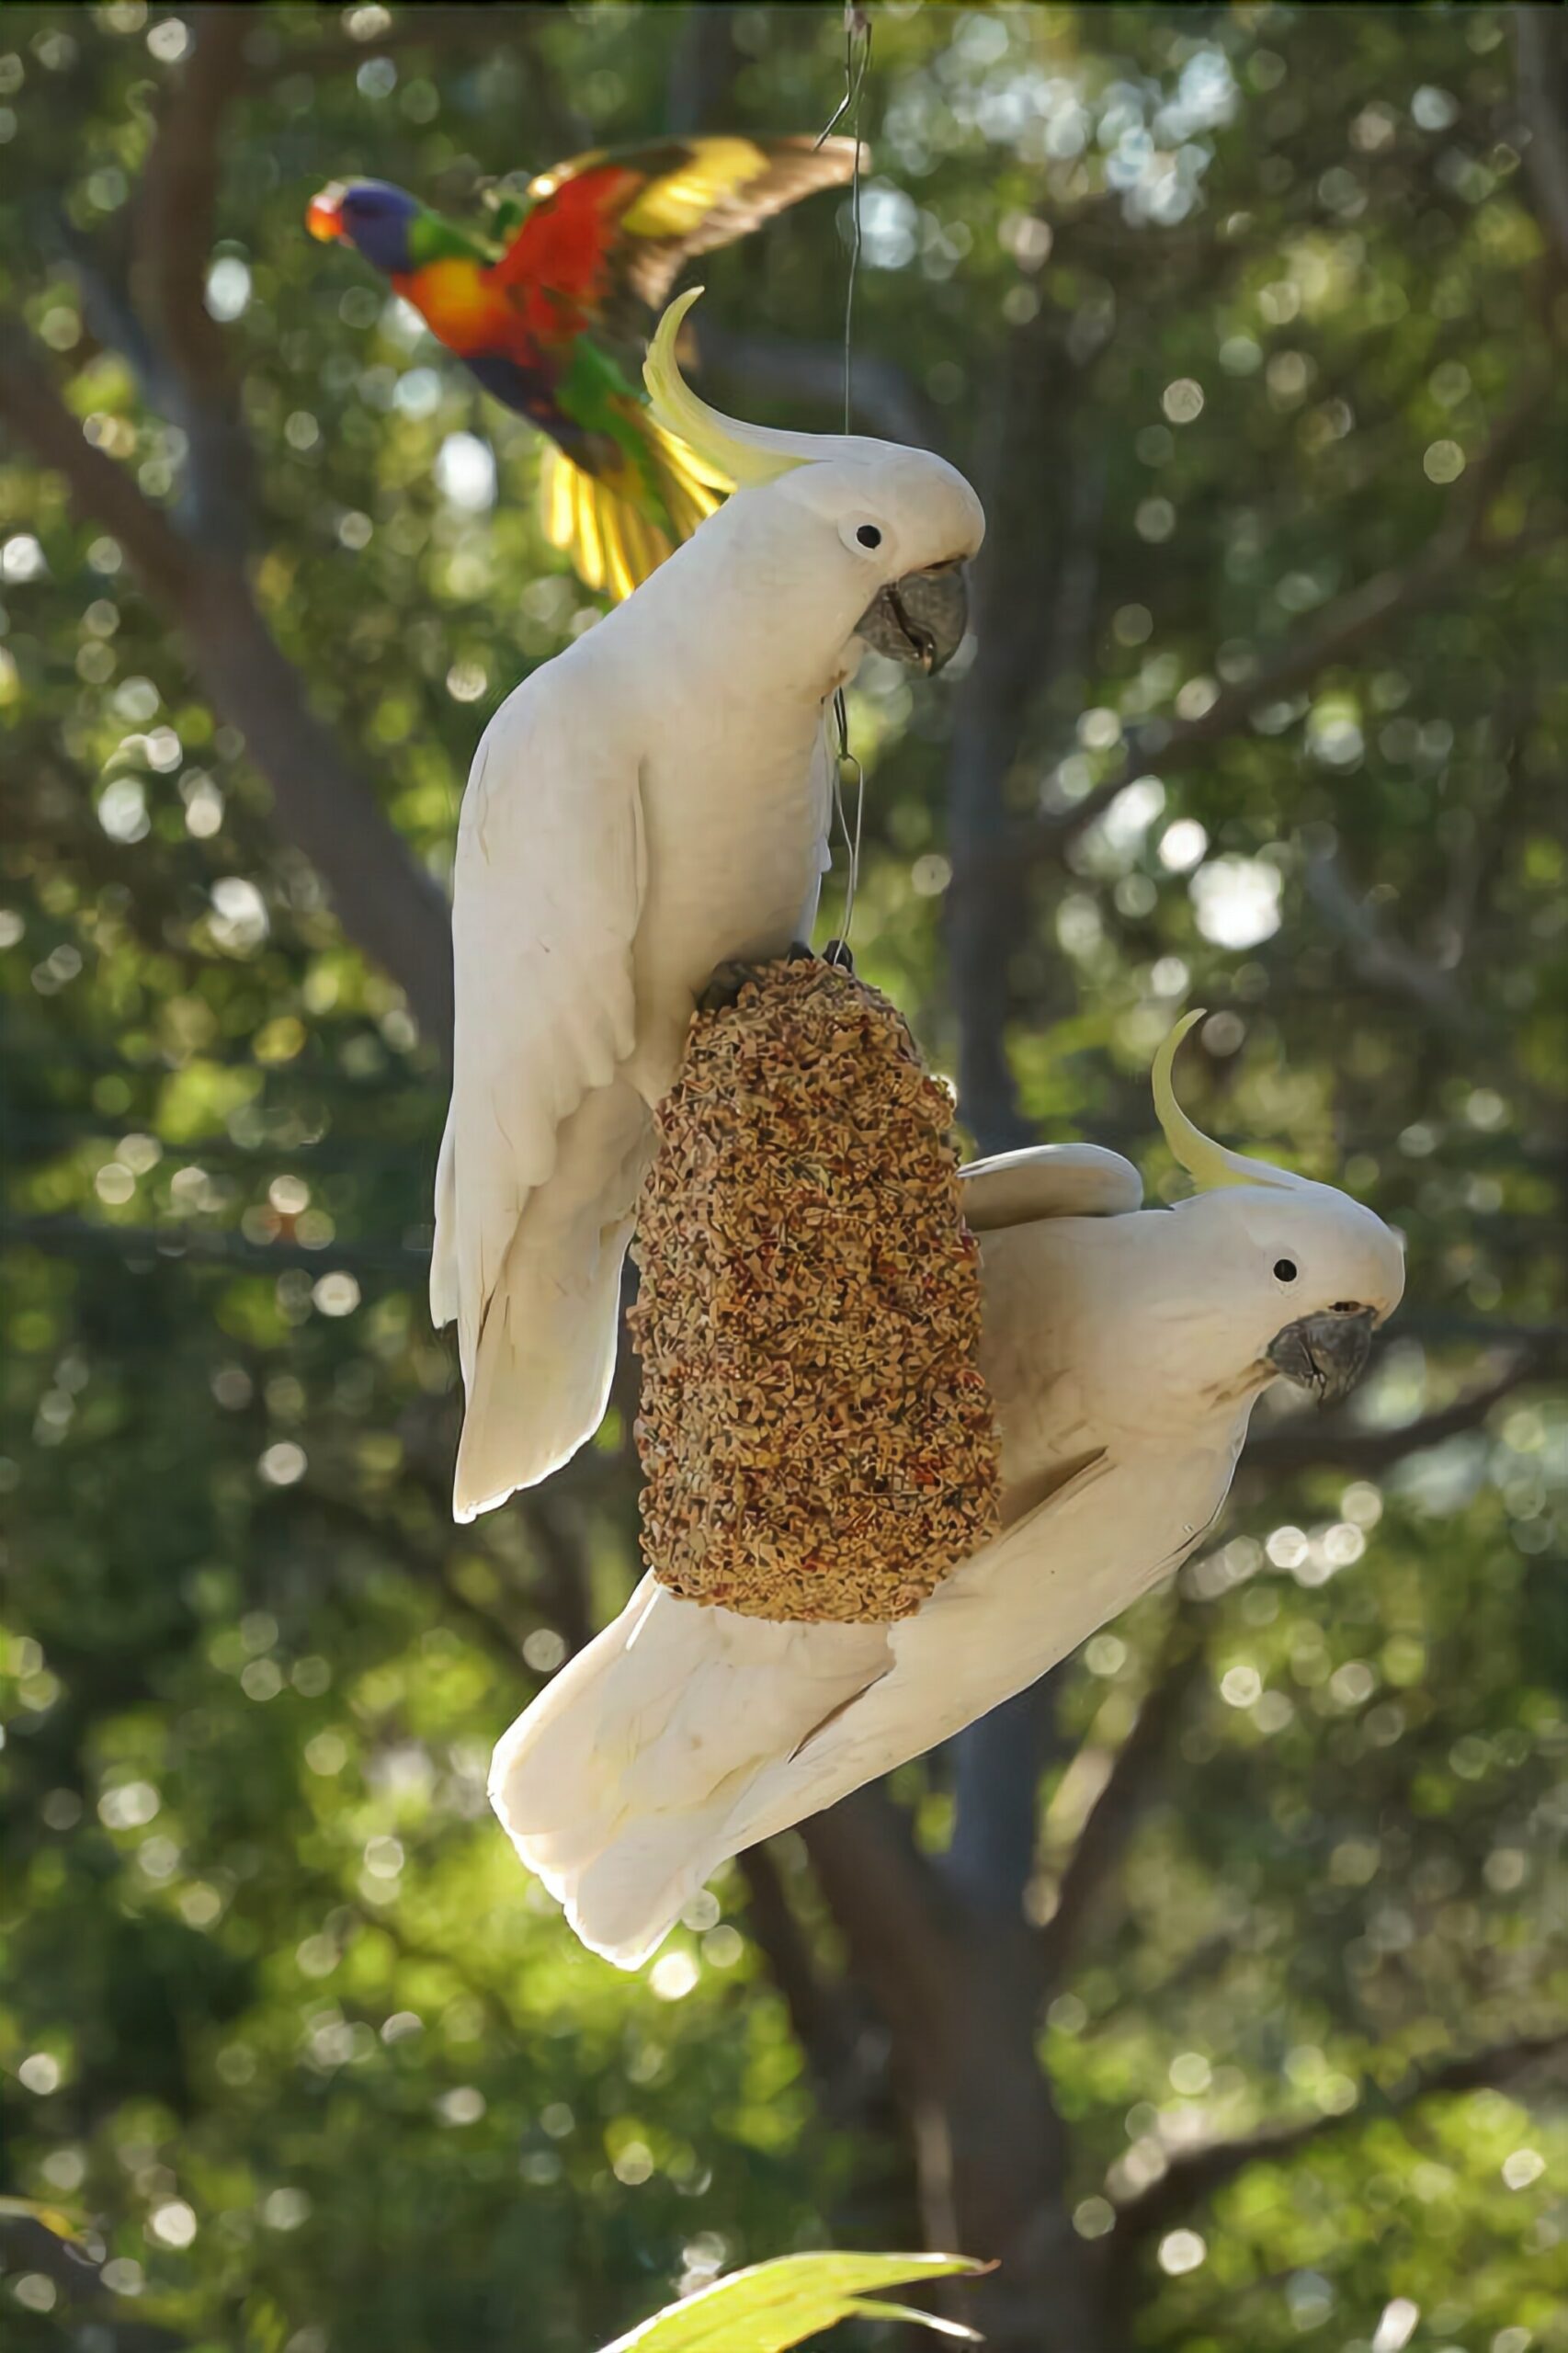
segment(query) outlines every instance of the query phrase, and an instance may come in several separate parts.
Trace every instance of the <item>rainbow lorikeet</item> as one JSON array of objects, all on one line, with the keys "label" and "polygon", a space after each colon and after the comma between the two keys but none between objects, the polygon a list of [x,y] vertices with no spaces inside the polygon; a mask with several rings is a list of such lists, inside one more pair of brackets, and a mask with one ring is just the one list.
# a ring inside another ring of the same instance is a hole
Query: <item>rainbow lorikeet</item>
[{"label": "rainbow lorikeet", "polygon": [[552,443],[543,480],[546,529],[553,544],[568,550],[587,585],[623,597],[692,530],[733,484],[652,419],[643,397],[605,341],[642,331],[687,258],[735,240],[807,193],[850,180],[858,155],[854,140],[711,136],[590,153],[553,167],[494,213],[487,234],[449,222],[398,188],[369,179],[328,186],[311,202],[306,222],[316,238],[346,240],[387,278],[492,395],[535,424]]}]

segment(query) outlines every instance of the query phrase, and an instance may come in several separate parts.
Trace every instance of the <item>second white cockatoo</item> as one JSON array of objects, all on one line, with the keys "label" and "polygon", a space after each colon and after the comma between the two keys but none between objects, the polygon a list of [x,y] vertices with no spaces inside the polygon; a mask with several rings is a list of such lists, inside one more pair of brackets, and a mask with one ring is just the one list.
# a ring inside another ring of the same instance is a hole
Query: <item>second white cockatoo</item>
[{"label": "second white cockatoo", "polygon": [[894,1624],[776,1623],[681,1599],[646,1575],[619,1618],[563,1668],[499,1743],[491,1775],[491,1799],[522,1860],[561,1903],[582,1941],[621,1967],[635,1967],[657,1947],[688,1900],[724,1860],[948,1738],[1032,1681],[1181,1563],[1212,1527],[1224,1503],[1256,1401],[1278,1375],[1325,1399],[1342,1396],[1366,1365],[1372,1333],[1403,1296],[1400,1241],[1376,1215],[1340,1192],[1233,1154],[1202,1136],[1176,1103],[1170,1064],[1189,1015],[1155,1059],[1154,1097],[1167,1141],[1199,1189],[1171,1209],[1142,1210],[1138,1172],[1116,1154],[1084,1145],[1021,1151],[963,1171],[963,1211],[982,1246],[983,1370],[997,1415],[1004,1483],[1001,1533],[951,1573],[915,1614]]},{"label": "second white cockatoo", "polygon": [[464,1521],[546,1476],[591,1436],[603,1414],[615,1358],[620,1269],[653,1142],[652,1110],[676,1078],[693,1008],[718,966],[775,959],[809,936],[827,854],[834,772],[825,709],[869,647],[934,671],[955,653],[966,623],[962,564],[980,548],[984,517],[971,485],[939,457],[871,439],[767,430],[722,418],[684,385],[674,351],[690,293],[665,312],[644,369],[656,419],[736,482],[736,493],[623,604],[522,684],[498,710],[477,749],[460,817],[453,914],[456,1009],[452,1095],[437,1176],[431,1306],[437,1325],[456,1320],[467,1406],[454,1486],[454,1516]]}]

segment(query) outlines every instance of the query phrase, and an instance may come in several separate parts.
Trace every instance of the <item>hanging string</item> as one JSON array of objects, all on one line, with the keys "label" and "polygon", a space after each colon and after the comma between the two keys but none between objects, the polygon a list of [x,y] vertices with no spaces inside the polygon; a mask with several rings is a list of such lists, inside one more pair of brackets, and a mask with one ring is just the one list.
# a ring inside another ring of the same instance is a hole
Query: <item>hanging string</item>
[{"label": "hanging string", "polygon": [[[862,765],[848,746],[846,702],[842,688],[835,694],[834,710],[836,737],[834,791],[835,811],[846,854],[845,893],[839,937],[830,944],[829,954],[832,961],[847,964],[858,877],[864,807],[864,775]],[[851,771],[854,789],[854,822],[852,832],[844,799],[846,776]]]},{"label": "hanging string", "polygon": [[814,144],[820,150],[847,113],[855,144],[851,180],[851,241],[846,299],[843,345],[844,429],[846,435],[852,428],[852,344],[854,304],[862,244],[860,103],[871,57],[872,26],[868,11],[850,0],[845,10],[845,89],[839,104]]},{"label": "hanging string", "polygon": [[[868,10],[850,0],[845,9],[845,87],[840,102],[815,143],[819,150],[847,114],[854,149],[851,180],[851,239],[846,290],[843,339],[843,420],[846,436],[851,432],[854,308],[862,244],[861,166],[863,152],[860,134],[861,101],[871,56],[872,27]],[[835,754],[834,808],[846,858],[845,894],[840,933],[826,951],[831,961],[848,964],[850,936],[858,890],[864,812],[864,773],[861,764],[850,748],[846,695],[841,688],[834,695]],[[846,804],[846,780],[854,786],[854,818],[852,827]]]}]

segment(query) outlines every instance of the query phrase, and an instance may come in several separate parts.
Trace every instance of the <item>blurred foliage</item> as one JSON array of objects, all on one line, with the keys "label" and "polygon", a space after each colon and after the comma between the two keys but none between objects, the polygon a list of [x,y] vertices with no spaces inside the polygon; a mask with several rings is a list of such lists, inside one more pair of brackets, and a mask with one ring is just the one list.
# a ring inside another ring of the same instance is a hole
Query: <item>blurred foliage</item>
[{"label": "blurred foliage", "polygon": [[[1184,2349],[1568,2347],[1568,2114],[1510,2086],[1401,2104],[1412,2067],[1561,2024],[1568,1996],[1568,1589],[1561,1563],[1564,1412],[1540,1383],[1522,1387],[1484,1424],[1401,1459],[1398,1431],[1562,1319],[1567,868],[1562,279],[1529,204],[1504,11],[890,6],[878,11],[858,338],[960,462],[983,468],[999,429],[994,390],[1014,340],[1044,324],[1060,352],[1063,435],[1040,478],[993,494],[993,534],[1065,531],[1067,494],[1092,485],[1081,655],[1041,682],[1009,758],[1014,823],[1068,819],[1131,751],[1132,779],[1029,877],[1010,979],[1013,1073],[1040,1131],[1119,1143],[1164,1183],[1144,1079],[1149,1050],[1187,1002],[1216,1007],[1206,1030],[1209,1127],[1335,1173],[1406,1230],[1410,1306],[1358,1409],[1371,1439],[1391,1441],[1364,1473],[1244,1474],[1222,1548],[1086,1650],[1045,1788],[1032,1904],[1048,1916],[1077,1828],[1146,1688],[1173,1608],[1202,1644],[1178,1748],[1069,1984],[1051,2003],[1040,2048],[1069,2125],[1079,2234],[1112,2256],[1131,2340]],[[427,1328],[422,1264],[441,1110],[438,1063],[390,978],[346,940],[268,794],[119,547],[16,442],[0,460],[0,1017],[4,1022],[4,2188],[81,2216],[100,2279],[94,2344],[175,2341],[257,2353],[573,2352],[626,2326],[655,2296],[760,2253],[915,2232],[910,2160],[882,2110],[849,2132],[818,2097],[738,1871],[641,1979],[622,1980],[578,1949],[492,1829],[483,1784],[492,1739],[634,1574],[626,1403],[541,1499],[454,1531],[447,1515],[453,1357]],[[371,767],[387,812],[418,856],[445,872],[468,757],[488,714],[522,675],[593,621],[534,521],[536,446],[349,256],[306,239],[302,208],[326,177],[371,172],[455,211],[484,180],[602,140],[647,137],[694,69],[690,13],[671,8],[255,11],[243,99],[225,139],[209,301],[241,369],[256,467],[256,594],[316,709]],[[88,252],[135,285],[134,191],[188,28],[178,13],[11,5],[0,19],[0,299],[34,332],[88,438],[178,510],[187,451],[117,347]],[[958,1051],[942,942],[947,758],[960,683],[915,688],[876,671],[852,699],[869,776],[859,961],[946,1059]],[[711,262],[705,307],[716,324],[831,354],[842,321],[842,215],[809,205]],[[757,129],[815,127],[840,87],[838,12],[746,7],[728,20],[726,119]],[[1117,2219],[1199,2143],[1290,2119],[1324,2127],[1143,2243]],[[6,2341],[66,2342],[75,2302],[41,2268],[12,2268]],[[840,1951],[797,1841],[780,1842],[783,1881],[828,1974]],[[832,424],[774,395],[764,366],[714,376],[730,405]],[[938,1847],[951,1817],[942,1761],[899,1778]],[[1280,667],[1279,690],[1194,747],[1185,731]]]}]

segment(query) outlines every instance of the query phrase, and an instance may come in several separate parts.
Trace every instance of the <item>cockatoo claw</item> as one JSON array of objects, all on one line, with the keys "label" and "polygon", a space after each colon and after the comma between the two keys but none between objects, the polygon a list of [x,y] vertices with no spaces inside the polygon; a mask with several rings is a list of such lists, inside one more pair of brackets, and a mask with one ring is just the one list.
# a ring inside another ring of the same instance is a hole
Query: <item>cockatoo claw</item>
[{"label": "cockatoo claw", "polygon": [[697,1000],[697,1011],[705,1014],[712,1014],[728,1008],[735,1004],[746,983],[760,980],[760,968],[732,960],[720,964]]},{"label": "cockatoo claw", "polygon": [[[697,1009],[703,1014],[711,1014],[733,1006],[747,983],[760,983],[767,968],[766,963],[754,963],[741,960],[728,960],[716,967],[707,985],[697,999]],[[809,946],[799,941],[792,941],[783,961],[812,961],[813,952]]]}]

